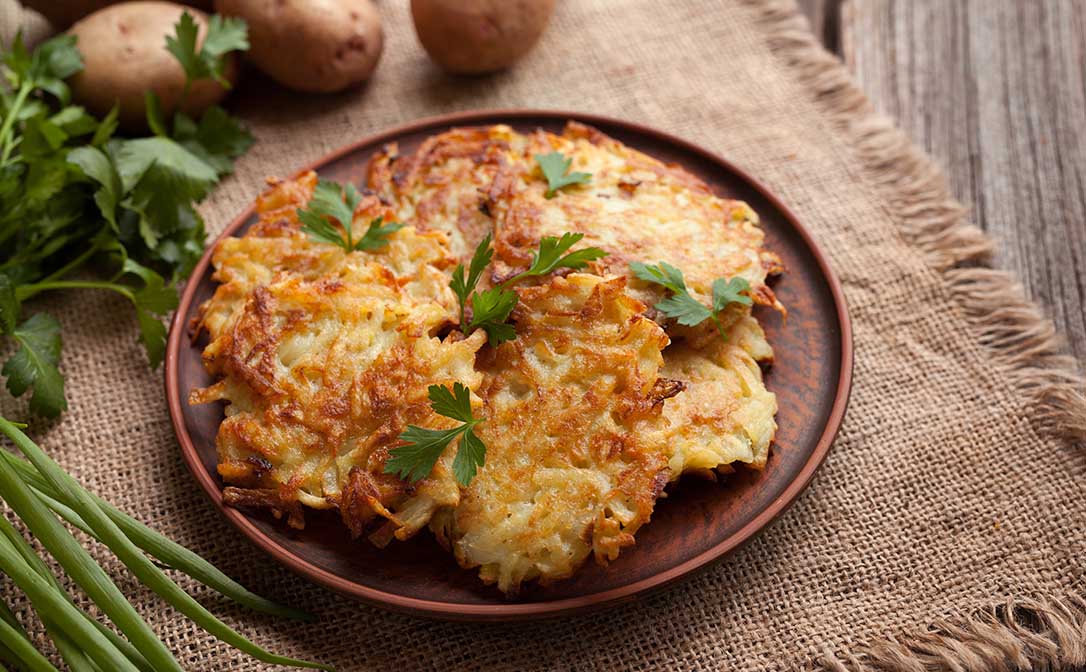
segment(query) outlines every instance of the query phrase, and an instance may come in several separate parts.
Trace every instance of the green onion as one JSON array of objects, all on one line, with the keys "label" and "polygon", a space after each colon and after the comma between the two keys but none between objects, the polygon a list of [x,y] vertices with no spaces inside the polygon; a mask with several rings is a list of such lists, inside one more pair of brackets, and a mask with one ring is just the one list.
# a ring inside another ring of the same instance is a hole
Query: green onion
[{"label": "green onion", "polygon": [[[4,643],[10,638],[12,630],[23,639],[30,642],[29,636],[18,621],[15,615],[5,603],[0,602],[0,628],[6,632],[0,633],[0,660],[20,668],[24,665],[22,658],[13,651]],[[4,666],[0,663],[0,670],[5,670]],[[0,520],[7,522],[1,515]],[[73,667],[73,672],[78,672]]]},{"label": "green onion", "polygon": [[[95,660],[104,669],[131,672],[136,672],[136,668],[114,648],[110,641],[86,620],[78,609],[26,564],[6,536],[0,535],[0,571],[7,575],[27,596],[37,612],[56,623],[69,637]],[[8,483],[0,482],[6,491]],[[4,643],[15,650],[11,642]],[[0,474],[5,469],[0,465]]]},{"label": "green onion", "polygon": [[[29,640],[29,637],[18,621],[15,615],[7,605],[6,603],[0,602],[0,619],[13,628],[25,638]],[[13,665],[18,664],[20,658],[0,640],[0,660],[1,660]]]},{"label": "green onion", "polygon": [[[15,529],[7,519],[0,516],[0,533],[7,538],[23,558],[26,563],[53,586],[55,590],[71,601],[70,597],[64,590],[44,562],[27,542]],[[155,672],[143,656],[126,640],[84,612],[80,611],[88,621],[94,626],[127,658],[142,672]],[[77,668],[81,662],[79,658],[85,659],[81,651],[71,646],[63,632],[57,632],[48,619],[43,618],[47,633],[54,642],[70,667]],[[72,657],[76,658],[75,662],[68,659]],[[88,669],[85,665],[82,669]]]},{"label": "green onion", "polygon": [[[284,606],[253,593],[223,573],[219,569],[191,550],[171,540],[111,505],[93,493],[89,493],[98,505],[138,547],[167,566],[182,572],[237,603],[259,612],[301,621],[313,621],[314,617],[306,612]],[[34,468],[11,453],[3,452],[0,456],[6,459],[25,481],[35,489],[45,504],[62,518],[85,533],[97,539],[97,536],[79,515],[56,499],[56,492],[45,479],[40,476]]]},{"label": "green onion", "polygon": [[30,672],[58,672],[56,668],[39,652],[20,630],[15,628],[4,620],[0,620],[0,640],[23,667]]},{"label": "green onion", "polygon": [[[43,578],[50,582],[58,592],[63,592],[53,575],[45,564],[7,519],[0,515],[0,533],[6,536],[22,557],[28,566],[35,570]],[[55,625],[50,619],[42,618],[47,634],[53,641],[64,660],[74,672],[92,672],[92,668],[84,655]],[[3,618],[14,624],[14,617],[12,613],[10,621],[7,617]],[[25,638],[25,631],[22,631]]]},{"label": "green onion", "polygon": [[[235,631],[218,619],[172,581],[142,553],[78,483],[48,456],[21,431],[6,419],[0,418],[0,430],[10,438],[57,493],[62,502],[73,509],[106,545],[138,579],[195,623],[219,639],[259,660],[273,664],[330,670],[327,665],[278,655],[263,649]],[[0,471],[13,472],[3,461]],[[131,638],[131,634],[119,622],[118,624]],[[49,513],[52,523],[60,525]],[[165,649],[161,642],[156,639],[157,644]],[[149,662],[157,663],[148,655]],[[45,508],[38,499],[37,504]],[[170,660],[176,665],[171,655]]]},{"label": "green onion", "polygon": [[[156,669],[181,671],[182,669],[165,646],[143,620],[104,571],[61,524],[48,509],[18,477],[5,461],[0,461],[0,492],[4,492],[4,498],[27,527],[54,557],[67,573],[107,615],[152,664]],[[5,537],[8,549],[18,555],[17,551]],[[50,589],[53,597],[67,601]],[[125,662],[132,670],[136,669],[126,658]],[[100,637],[104,636],[95,629],[96,634]],[[93,628],[83,620],[83,625]],[[46,581],[35,574],[40,581]],[[8,422],[0,418],[0,423]]]},{"label": "green onion", "polygon": [[[19,624],[15,615],[11,610],[6,603],[0,602],[0,618],[13,627],[20,629],[21,625]],[[1,515],[0,518],[4,518]],[[6,519],[3,519],[6,523]]]}]

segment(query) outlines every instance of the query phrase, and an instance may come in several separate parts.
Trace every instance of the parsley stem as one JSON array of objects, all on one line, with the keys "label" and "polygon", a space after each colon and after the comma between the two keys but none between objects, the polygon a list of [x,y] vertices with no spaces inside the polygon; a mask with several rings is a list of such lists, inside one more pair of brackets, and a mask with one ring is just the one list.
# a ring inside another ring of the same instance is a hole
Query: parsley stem
[{"label": "parsley stem", "polygon": [[33,87],[31,81],[24,81],[20,87],[11,105],[0,129],[0,142],[2,142],[2,151],[0,151],[0,168],[6,166],[11,152],[14,147],[12,129],[21,109]]},{"label": "parsley stem", "polygon": [[530,275],[530,271],[525,271],[503,282],[499,285],[499,289],[503,290],[508,288],[509,286]]},{"label": "parsley stem", "polygon": [[43,283],[53,282],[58,280],[84,264],[87,261],[98,251],[99,246],[96,242],[74,259],[44,278]]},{"label": "parsley stem", "polygon": [[97,281],[44,281],[38,283],[16,287],[16,295],[20,303],[44,291],[66,289],[108,289],[121,294],[133,302],[134,296],[130,289],[120,284]]},{"label": "parsley stem", "polygon": [[724,330],[717,314],[712,314],[711,318],[721,336],[724,341],[727,341],[727,336]]}]

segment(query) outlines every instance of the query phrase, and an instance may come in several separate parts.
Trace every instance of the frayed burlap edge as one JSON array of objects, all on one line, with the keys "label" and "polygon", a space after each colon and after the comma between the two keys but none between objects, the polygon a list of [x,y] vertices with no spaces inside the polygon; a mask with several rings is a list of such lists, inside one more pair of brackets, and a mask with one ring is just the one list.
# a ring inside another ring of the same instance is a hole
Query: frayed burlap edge
[{"label": "frayed burlap edge", "polygon": [[[1086,386],[1071,357],[1062,354],[1054,326],[1006,272],[987,266],[993,242],[979,229],[968,222],[965,209],[953,198],[940,169],[885,117],[876,113],[840,62],[820,46],[793,0],[746,0],[754,6],[774,52],[787,63],[813,92],[863,169],[862,176],[888,204],[888,211],[904,238],[914,245],[943,277],[977,337],[1029,405],[1036,432],[1044,437],[1078,445],[1086,444]],[[1076,594],[1062,598],[1020,599],[979,608],[969,618],[938,621],[921,632],[907,633],[846,652],[826,650],[818,662],[822,669],[838,672],[925,672],[931,670],[974,672],[1046,669],[1069,670],[1086,664],[1086,599]]]}]

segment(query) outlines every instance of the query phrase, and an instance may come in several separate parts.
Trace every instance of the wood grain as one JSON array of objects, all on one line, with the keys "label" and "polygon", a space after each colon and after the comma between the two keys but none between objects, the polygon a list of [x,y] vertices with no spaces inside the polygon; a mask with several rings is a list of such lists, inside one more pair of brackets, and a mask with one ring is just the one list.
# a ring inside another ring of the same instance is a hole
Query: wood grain
[{"label": "wood grain", "polygon": [[1086,2],[1075,0],[849,0],[840,11],[840,53],[878,110],[896,119],[902,128],[946,169],[954,194],[973,209],[973,219],[998,240],[997,264],[1016,273],[1030,295],[1047,309],[1070,342],[1070,351],[1086,362],[1086,102]]}]

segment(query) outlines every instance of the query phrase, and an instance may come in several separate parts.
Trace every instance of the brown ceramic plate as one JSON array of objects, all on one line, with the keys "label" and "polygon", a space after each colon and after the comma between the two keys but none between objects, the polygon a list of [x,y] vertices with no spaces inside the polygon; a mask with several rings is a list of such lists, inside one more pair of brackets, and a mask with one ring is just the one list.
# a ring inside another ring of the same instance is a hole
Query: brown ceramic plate
[{"label": "brown ceramic plate", "polygon": [[[270,516],[223,508],[214,437],[224,413],[221,405],[189,406],[185,401],[190,390],[210,383],[200,361],[201,345],[191,345],[187,327],[198,306],[214,292],[208,253],[202,259],[185,289],[171,329],[166,358],[166,391],[172,420],[184,457],[197,482],[242,534],[294,572],[336,591],[379,606],[420,615],[459,620],[511,620],[567,614],[627,600],[672,583],[718,559],[753,537],[790,505],[809,482],[826,455],[842,421],[849,394],[852,360],[851,330],[841,289],[824,255],[788,208],[748,174],[705,150],[662,132],[619,120],[575,113],[539,111],[478,111],[418,121],[363,139],[310,165],[326,178],[361,183],[370,153],[392,140],[409,152],[426,137],[456,126],[507,123],[522,131],[540,127],[558,132],[570,118],[587,123],[627,144],[668,162],[676,162],[703,178],[722,195],[746,200],[761,215],[769,247],[781,256],[788,270],[774,289],[790,313],[786,323],[773,311],[758,309],[777,358],[765,379],[779,400],[779,431],[764,472],[741,470],[720,484],[687,478],[658,503],[650,523],[638,532],[636,544],[605,569],[589,561],[574,577],[547,587],[525,586],[517,601],[506,601],[494,587],[484,585],[473,571],[461,569],[427,532],[379,551],[364,539],[352,540],[336,515],[308,515],[305,531],[292,530]],[[226,228],[222,236],[241,235],[255,218],[250,207]]]}]

